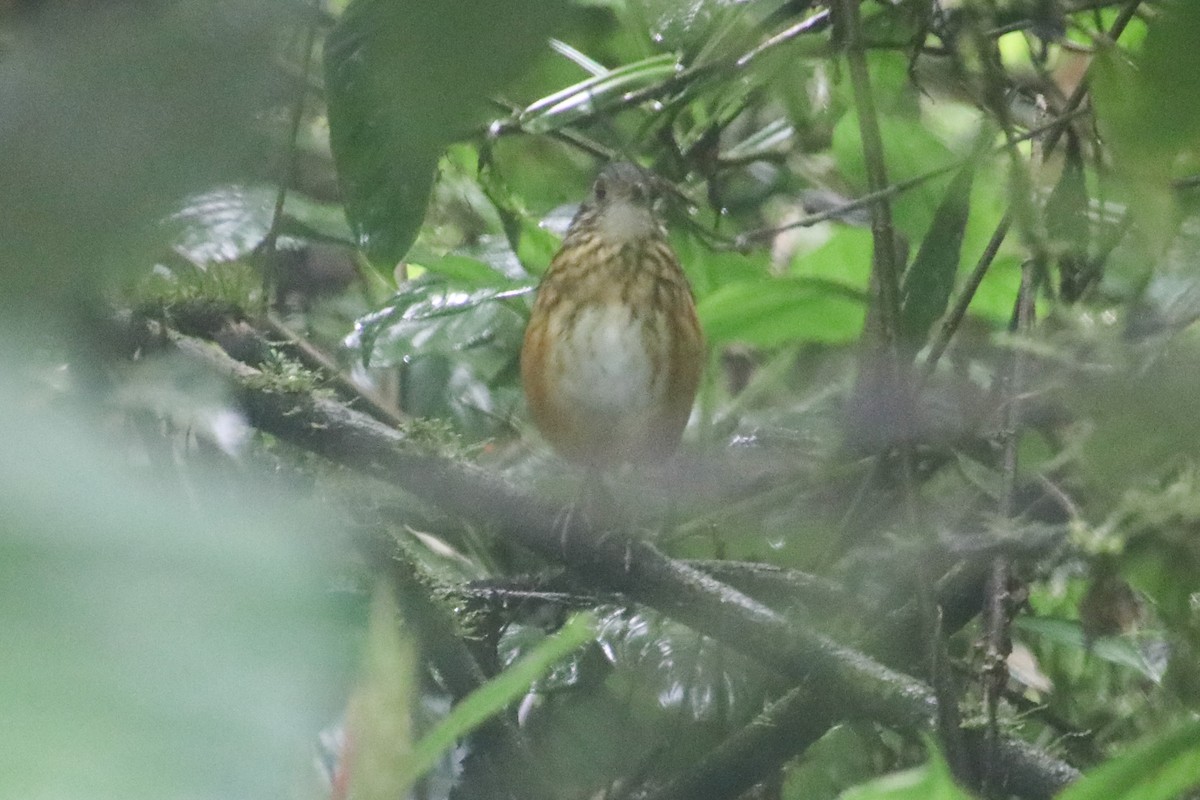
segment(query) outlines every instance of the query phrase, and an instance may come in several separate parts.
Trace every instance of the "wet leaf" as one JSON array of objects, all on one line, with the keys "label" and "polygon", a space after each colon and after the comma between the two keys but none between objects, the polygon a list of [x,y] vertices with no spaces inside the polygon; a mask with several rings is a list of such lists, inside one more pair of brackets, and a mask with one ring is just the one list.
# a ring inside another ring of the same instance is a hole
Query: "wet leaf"
[{"label": "wet leaf", "polygon": [[621,66],[602,75],[592,77],[540,99],[529,105],[518,117],[524,129],[531,133],[543,133],[558,129],[619,101],[624,94],[644,88],[675,74],[678,68],[674,54],[663,54]]}]

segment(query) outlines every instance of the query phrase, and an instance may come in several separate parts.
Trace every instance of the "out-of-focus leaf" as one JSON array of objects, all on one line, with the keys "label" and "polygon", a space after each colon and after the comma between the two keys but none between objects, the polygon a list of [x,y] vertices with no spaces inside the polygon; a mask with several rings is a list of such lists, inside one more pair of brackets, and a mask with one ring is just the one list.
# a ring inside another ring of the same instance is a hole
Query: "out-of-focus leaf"
[{"label": "out-of-focus leaf", "polygon": [[593,77],[537,100],[521,112],[519,119],[524,129],[531,133],[543,133],[558,129],[621,99],[624,94],[646,87],[675,74],[678,68],[676,58],[672,53],[649,57],[641,61],[621,66],[602,75]]},{"label": "out-of-focus leaf", "polygon": [[1021,258],[1015,254],[1007,254],[996,258],[972,300],[970,307],[971,314],[997,325],[1005,324],[1010,319],[1021,281]]},{"label": "out-of-focus leaf", "polygon": [[840,226],[836,228],[828,240],[811,252],[799,254],[793,258],[790,273],[795,276],[832,282],[857,291],[866,292],[869,284],[872,258],[872,236],[870,230],[864,228]]},{"label": "out-of-focus leaf", "polygon": [[[29,392],[2,385],[0,395],[8,412],[0,418],[0,585],[0,615],[4,620],[4,654],[0,661],[0,767],[5,794],[92,800],[130,800],[183,796],[194,798],[282,797],[294,789],[317,731],[338,712],[360,623],[340,610],[329,590],[330,574],[314,546],[338,526],[308,498],[284,494],[243,474],[234,483],[191,465],[185,489],[157,470],[153,480],[125,469],[111,439],[96,436],[93,415],[80,420],[30,411]],[[22,370],[6,360],[3,375],[20,375]],[[193,375],[191,388],[202,390],[203,377]]]},{"label": "out-of-focus leaf", "polygon": [[782,800],[833,800],[841,789],[858,784],[877,773],[871,762],[872,755],[867,743],[847,724],[834,727],[806,750],[803,757],[788,765],[781,794]]},{"label": "out-of-focus leaf", "polygon": [[167,242],[155,223],[188,194],[233,179],[239,169],[264,155],[266,139],[254,132],[282,80],[277,65],[279,36],[301,20],[291,15],[300,7],[289,2],[214,3],[207,0],[151,1],[144,3],[42,4],[17,24],[6,17],[0,80],[0,251],[0,301],[27,309],[39,299],[92,298],[111,275],[132,276]]},{"label": "out-of-focus leaf", "polygon": [[401,626],[398,607],[390,592],[381,584],[376,590],[371,607],[362,675],[348,706],[346,727],[349,744],[342,767],[348,777],[349,796],[366,800],[392,800],[405,796],[417,777],[409,767],[413,758],[413,710],[418,699],[419,687],[416,677],[416,655],[413,640]]},{"label": "out-of-focus leaf", "polygon": [[845,791],[839,795],[839,800],[971,800],[971,795],[957,786],[946,762],[936,748],[931,745],[929,749],[929,761],[923,766],[889,775]]},{"label": "out-of-focus leaf", "polygon": [[697,300],[701,301],[722,286],[745,281],[762,280],[766,275],[766,266],[762,260],[748,255],[727,250],[714,250],[689,233],[677,232],[672,238],[672,245],[691,284]]},{"label": "out-of-focus leaf", "polygon": [[963,238],[969,216],[971,191],[974,174],[974,163],[967,163],[956,175],[950,184],[915,258],[905,273],[901,290],[902,309],[901,318],[901,332],[913,346],[920,346],[931,327],[945,312],[954,284],[960,261]]},{"label": "out-of-focus leaf", "polygon": [[1099,51],[1094,67],[1092,92],[1099,124],[1112,151],[1115,171],[1124,181],[1130,193],[1130,208],[1148,238],[1155,256],[1168,243],[1177,223],[1175,198],[1170,183],[1181,153],[1189,152],[1195,159],[1200,141],[1200,100],[1187,80],[1180,76],[1200,74],[1200,4],[1185,1],[1167,3],[1151,24],[1141,52],[1131,64],[1122,50],[1112,46]]},{"label": "out-of-focus leaf", "polygon": [[1085,475],[1114,498],[1119,498],[1129,486],[1137,486],[1194,456],[1196,443],[1200,440],[1200,419],[1193,411],[1193,404],[1200,391],[1200,351],[1182,340],[1176,348],[1147,364],[1122,363],[1106,374],[1101,373],[1070,385],[1068,397],[1077,413],[1089,415],[1095,427],[1086,440],[1080,465]]},{"label": "out-of-focus leaf", "polygon": [[605,74],[609,71],[606,67],[570,45],[558,39],[551,39],[549,43],[553,50],[579,66],[593,76],[599,76]]},{"label": "out-of-focus leaf", "polygon": [[768,154],[777,153],[787,145],[795,135],[795,128],[786,117],[780,117],[769,122],[764,126],[724,151],[723,157],[728,160],[751,160]]},{"label": "out-of-focus leaf", "polygon": [[325,43],[325,69],[332,148],[346,202],[347,214],[359,242],[378,265],[387,271],[406,254],[422,222],[438,158],[448,143],[463,136],[482,117],[487,96],[513,78],[538,53],[563,16],[564,3],[557,1],[511,0],[490,4],[486,14],[467,2],[353,0]]},{"label": "out-of-focus leaf", "polygon": [[[1090,651],[1099,659],[1137,671],[1152,681],[1159,682],[1162,678],[1162,672],[1149,662],[1133,640],[1126,637],[1102,637],[1091,643]],[[1082,650],[1088,647],[1085,634],[1081,625],[1077,620],[1055,618],[1022,616],[1015,620],[1014,625],[1020,631],[1037,635],[1055,643]]]},{"label": "out-of-focus leaf", "polygon": [[499,214],[510,246],[521,264],[530,274],[540,275],[547,269],[560,244],[559,237],[544,228],[530,214],[520,199],[513,194],[509,186],[491,169],[481,172],[481,186]]},{"label": "out-of-focus leaf", "polygon": [[1183,796],[1186,791],[1200,787],[1200,722],[1193,721],[1168,734],[1146,742],[1129,750],[1087,773],[1084,777],[1058,795],[1058,800],[1172,800]]},{"label": "out-of-focus leaf", "polygon": [[740,342],[767,347],[790,341],[807,341],[829,343],[843,343],[855,340],[861,332],[865,315],[864,298],[835,284],[808,279],[792,278],[777,278],[735,283],[722,287],[698,303],[698,312],[707,337],[712,344]]}]

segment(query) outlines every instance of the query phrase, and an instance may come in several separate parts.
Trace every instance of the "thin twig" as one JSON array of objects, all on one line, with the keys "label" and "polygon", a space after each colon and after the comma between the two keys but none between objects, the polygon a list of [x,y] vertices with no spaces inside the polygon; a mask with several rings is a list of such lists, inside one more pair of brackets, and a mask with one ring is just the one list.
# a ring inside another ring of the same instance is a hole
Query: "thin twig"
[{"label": "thin twig", "polygon": [[[1009,631],[1013,609],[1010,587],[1012,576],[1011,560],[1001,553],[993,559],[987,587],[984,614],[985,644],[983,674],[983,687],[987,721],[985,736],[985,768],[983,772],[984,787],[996,785],[995,765],[1000,738],[998,716],[999,702],[1008,678],[1007,659],[1012,647]],[[1015,348],[1001,389],[1006,401],[1003,431],[1003,473],[1005,484],[999,511],[1002,518],[1008,521],[1015,516],[1018,481],[1018,448],[1022,426],[1021,395],[1025,381],[1027,354],[1022,348]],[[1043,264],[1031,260],[1023,266],[1021,283],[1011,328],[1018,334],[1027,333],[1033,325],[1036,278],[1043,270]]]},{"label": "thin twig", "polygon": [[1007,235],[1010,225],[1010,218],[1006,213],[997,226],[979,259],[959,294],[953,307],[943,320],[931,344],[922,368],[921,381],[922,385],[929,379],[953,336],[960,326],[977,291],[987,273]]},{"label": "thin twig", "polygon": [[312,17],[309,21],[304,39],[301,61],[299,88],[292,112],[284,161],[274,204],[270,226],[263,240],[256,249],[263,257],[264,268],[263,281],[263,309],[270,309],[271,292],[277,282],[275,252],[282,224],[284,207],[288,190],[294,178],[299,131],[303,120],[306,99],[309,92],[308,81],[321,11],[319,0],[314,0],[312,7]]}]

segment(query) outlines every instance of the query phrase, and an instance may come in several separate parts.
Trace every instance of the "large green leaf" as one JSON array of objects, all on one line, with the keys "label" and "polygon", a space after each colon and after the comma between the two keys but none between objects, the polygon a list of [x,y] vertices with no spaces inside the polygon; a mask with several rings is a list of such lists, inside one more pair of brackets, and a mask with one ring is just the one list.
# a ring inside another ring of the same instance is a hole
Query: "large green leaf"
[{"label": "large green leaf", "polygon": [[411,755],[402,768],[409,785],[430,769],[442,755],[452,749],[457,742],[503,711],[527,693],[534,682],[551,671],[553,667],[593,638],[597,620],[592,613],[579,613],[572,617],[554,636],[550,637],[459,702],[445,719],[416,743]]},{"label": "large green leaf", "polygon": [[533,0],[504,0],[481,8],[469,2],[429,0],[354,0],[326,41],[325,64],[331,139],[350,222],[361,245],[379,266],[388,269],[404,256],[417,234],[424,215],[438,157],[447,144],[469,132],[470,126],[482,119],[487,96],[507,83],[540,51],[563,15],[563,2]]}]

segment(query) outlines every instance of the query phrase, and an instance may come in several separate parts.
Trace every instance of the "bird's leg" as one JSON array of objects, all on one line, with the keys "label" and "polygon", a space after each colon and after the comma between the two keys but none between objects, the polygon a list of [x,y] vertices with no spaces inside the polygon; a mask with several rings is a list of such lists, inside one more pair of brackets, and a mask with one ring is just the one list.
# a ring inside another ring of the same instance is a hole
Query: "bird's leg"
[{"label": "bird's leg", "polygon": [[581,531],[599,528],[605,520],[611,516],[612,498],[605,484],[600,469],[594,466],[589,466],[581,483],[579,491],[574,499],[560,514],[556,522],[560,532],[560,547],[564,557],[567,553],[569,538]]}]

